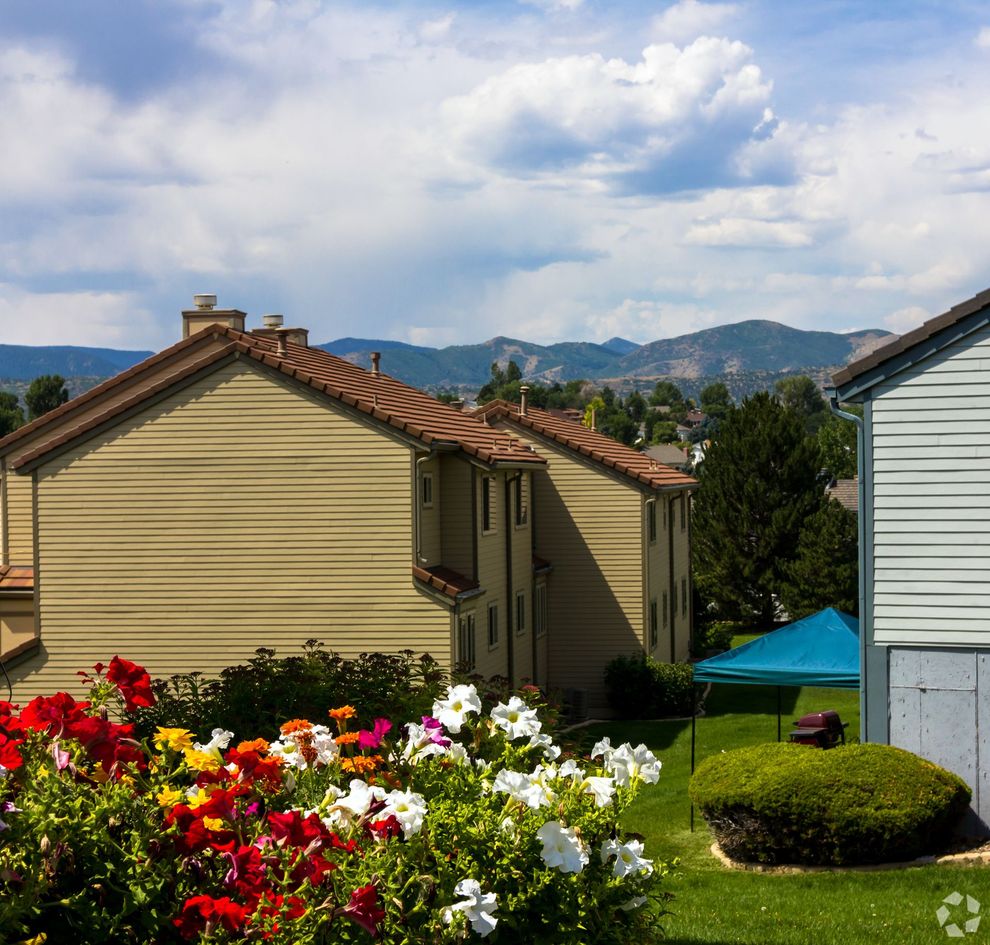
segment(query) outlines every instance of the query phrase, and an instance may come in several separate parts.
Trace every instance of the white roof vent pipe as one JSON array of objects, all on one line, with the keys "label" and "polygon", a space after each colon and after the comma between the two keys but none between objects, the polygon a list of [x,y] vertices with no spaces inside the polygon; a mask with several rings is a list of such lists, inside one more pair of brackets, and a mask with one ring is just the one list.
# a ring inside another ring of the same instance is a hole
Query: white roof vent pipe
[{"label": "white roof vent pipe", "polygon": [[265,329],[275,329],[283,327],[284,322],[284,318],[282,314],[272,313],[262,314],[262,324]]},{"label": "white roof vent pipe", "polygon": [[217,304],[217,294],[194,294],[193,301],[196,309],[206,311],[214,309]]}]

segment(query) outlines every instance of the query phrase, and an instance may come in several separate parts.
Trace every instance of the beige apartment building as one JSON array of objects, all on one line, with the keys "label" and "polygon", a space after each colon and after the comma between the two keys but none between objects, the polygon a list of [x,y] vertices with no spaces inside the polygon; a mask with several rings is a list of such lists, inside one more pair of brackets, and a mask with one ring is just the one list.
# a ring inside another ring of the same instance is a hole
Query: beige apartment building
[{"label": "beige apartment building", "polygon": [[[370,372],[307,344],[307,332],[272,324],[248,332],[242,311],[216,309],[214,298],[200,298],[202,305],[183,313],[183,340],[0,440],[0,649],[18,701],[59,689],[78,691],[76,671],[117,654],[144,664],[155,677],[193,670],[216,673],[267,646],[289,654],[314,638],[347,657],[375,650],[428,652],[446,666],[465,663],[482,675],[587,692],[588,706],[598,712],[601,668],[613,654],[645,647],[662,658],[686,656],[685,617],[665,636],[666,619],[658,613],[656,639],[650,636],[650,590],[645,612],[631,607],[633,576],[609,565],[607,529],[574,506],[577,541],[569,547],[550,514],[555,502],[580,501],[553,479],[567,461],[509,420],[486,424],[390,377],[375,364]],[[614,544],[625,549],[630,527],[643,547],[641,586],[656,589],[669,568],[668,495],[686,495],[694,481],[666,469],[676,479],[654,487],[645,481],[614,519]],[[613,610],[629,621],[629,633],[616,633],[601,620]],[[612,504],[612,479],[599,477],[599,506]],[[677,556],[686,556],[687,525],[672,532]],[[596,560],[605,569],[592,581]]]}]

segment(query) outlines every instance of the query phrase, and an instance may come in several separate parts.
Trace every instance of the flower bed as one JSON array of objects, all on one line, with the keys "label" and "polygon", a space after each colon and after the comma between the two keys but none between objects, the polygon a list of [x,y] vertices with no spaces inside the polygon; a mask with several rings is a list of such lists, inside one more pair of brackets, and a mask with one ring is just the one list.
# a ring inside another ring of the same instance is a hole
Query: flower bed
[{"label": "flower bed", "polygon": [[660,884],[667,868],[645,858],[642,843],[618,830],[619,815],[643,785],[656,782],[661,765],[645,747],[595,745],[591,760],[564,757],[541,726],[537,710],[515,695],[486,713],[473,685],[450,686],[428,717],[400,726],[383,717],[360,729],[352,706],[334,707],[324,721],[288,720],[274,739],[237,742],[232,733],[218,729],[200,740],[183,728],[159,727],[151,740],[137,741],[133,725],[112,722],[110,709],[138,710],[154,701],[144,670],[116,656],[107,669],[97,666],[88,702],[77,702],[65,693],[34,700],[22,709],[0,702],[0,927],[11,942],[47,933],[51,942],[269,941],[279,943],[328,943],[379,940],[398,943],[489,941],[547,943],[644,941],[654,932],[661,909],[643,907],[664,897]]}]

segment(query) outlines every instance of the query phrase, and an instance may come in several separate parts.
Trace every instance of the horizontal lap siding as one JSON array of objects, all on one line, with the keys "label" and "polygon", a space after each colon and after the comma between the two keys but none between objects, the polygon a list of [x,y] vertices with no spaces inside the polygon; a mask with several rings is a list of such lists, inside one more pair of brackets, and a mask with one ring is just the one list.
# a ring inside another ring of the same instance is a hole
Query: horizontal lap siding
[{"label": "horizontal lap siding", "polygon": [[555,688],[581,688],[589,691],[589,711],[595,714],[609,714],[603,681],[604,666],[618,654],[641,651],[645,626],[642,535],[642,492],[575,458],[571,450],[537,437],[524,427],[506,427],[548,460],[546,475],[535,475],[536,553],[554,565],[548,581],[549,611],[548,669],[550,685]]},{"label": "horizontal lap siding", "polygon": [[5,508],[7,545],[4,549],[4,563],[34,566],[33,527],[33,488],[31,475],[16,474],[7,469],[5,486],[6,504]]},{"label": "horizontal lap siding", "polygon": [[449,657],[449,612],[416,590],[411,579],[412,537],[411,450],[365,424],[300,392],[292,385],[237,363],[223,368],[39,469],[39,552],[43,654],[18,669],[17,697],[76,686],[74,671],[118,653],[145,664],[157,676],[194,669],[213,674],[266,645],[288,655],[312,637],[348,656],[369,650],[426,650],[445,663]]},{"label": "horizontal lap siding", "polygon": [[950,646],[990,643],[990,386],[985,379],[990,366],[990,332],[984,329],[875,388],[872,406],[874,489],[874,631],[877,644],[919,643]]}]

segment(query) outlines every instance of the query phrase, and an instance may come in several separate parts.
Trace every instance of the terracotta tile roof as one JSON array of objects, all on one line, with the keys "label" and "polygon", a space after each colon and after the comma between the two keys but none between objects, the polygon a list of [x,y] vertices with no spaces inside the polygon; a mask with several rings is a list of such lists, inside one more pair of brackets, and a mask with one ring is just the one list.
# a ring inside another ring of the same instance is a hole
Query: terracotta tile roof
[{"label": "terracotta tile roof", "polygon": [[13,591],[32,591],[34,587],[34,568],[29,566],[7,565],[0,565],[0,592]]},{"label": "terracotta tile roof", "polygon": [[413,565],[412,572],[415,578],[443,594],[453,599],[472,590],[479,589],[477,582],[449,568],[442,566],[433,566],[429,568],[423,568]]},{"label": "terracotta tile roof", "polygon": [[[460,449],[487,464],[544,465],[546,460],[513,438],[490,427],[385,374],[375,374],[320,349],[288,343],[286,356],[278,355],[276,341],[215,324],[142,364],[161,363],[163,356],[186,348],[195,337],[203,340],[213,335],[226,336],[230,343],[166,377],[157,384],[100,414],[67,429],[57,422],[79,398],[35,422],[35,430],[47,423],[53,424],[53,437],[41,440],[33,450],[18,457],[11,467],[16,469],[40,459],[43,455],[129,410],[140,401],[232,354],[249,357],[298,380],[323,394],[400,431],[430,447]],[[119,386],[140,372],[141,365],[100,386],[105,391]],[[19,431],[0,441],[0,452],[13,443]]]},{"label": "terracotta tile roof", "polygon": [[927,321],[917,328],[893,339],[880,346],[862,358],[851,363],[833,375],[832,382],[836,387],[840,387],[854,380],[870,370],[903,353],[983,309],[990,309],[990,289],[986,289],[972,298],[953,307],[946,312]]},{"label": "terracotta tile roof", "polygon": [[858,514],[858,478],[837,480],[825,489],[826,494],[850,511]]},{"label": "terracotta tile roof", "polygon": [[656,489],[697,488],[697,480],[655,460],[600,433],[570,421],[557,418],[546,411],[530,407],[525,416],[519,414],[518,405],[501,401],[494,401],[479,408],[474,414],[491,422],[505,420],[529,429],[636,481]]}]

